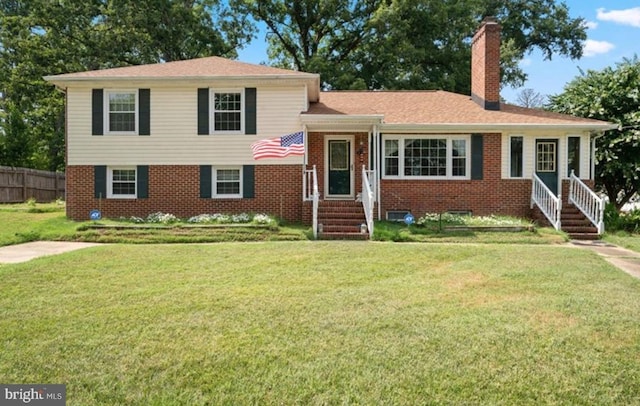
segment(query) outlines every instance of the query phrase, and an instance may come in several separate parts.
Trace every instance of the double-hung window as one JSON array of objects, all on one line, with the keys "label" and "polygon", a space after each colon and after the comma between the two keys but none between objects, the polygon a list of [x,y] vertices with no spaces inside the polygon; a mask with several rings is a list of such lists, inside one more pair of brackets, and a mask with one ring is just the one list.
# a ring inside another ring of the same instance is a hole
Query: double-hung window
[{"label": "double-hung window", "polygon": [[136,134],[138,130],[138,92],[135,90],[107,90],[104,93],[106,107],[105,112],[106,134]]},{"label": "double-hung window", "polygon": [[136,167],[109,167],[107,173],[107,198],[136,198],[137,194],[136,186],[137,184],[137,175]]},{"label": "double-hung window", "polygon": [[469,140],[468,136],[448,138],[433,136],[418,137],[414,136],[389,136],[384,143],[384,176],[388,177],[411,178],[431,178],[448,179],[469,178],[470,171]]},{"label": "double-hung window", "polygon": [[212,179],[213,177],[213,198],[242,198],[242,169],[239,167],[219,167],[217,168],[213,168]]},{"label": "double-hung window", "polygon": [[216,90],[212,90],[213,104],[213,133],[242,133],[243,129],[244,109],[243,110],[244,100],[244,91],[236,89],[224,90]]}]

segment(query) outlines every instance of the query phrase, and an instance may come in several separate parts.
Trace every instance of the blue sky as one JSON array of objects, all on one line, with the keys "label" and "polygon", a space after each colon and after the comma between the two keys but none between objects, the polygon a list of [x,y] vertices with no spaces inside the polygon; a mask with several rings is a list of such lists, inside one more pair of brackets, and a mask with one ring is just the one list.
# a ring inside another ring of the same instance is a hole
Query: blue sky
[{"label": "blue sky", "polygon": [[[580,69],[585,71],[591,69],[599,70],[619,62],[624,58],[631,58],[636,54],[640,55],[640,0],[565,0],[573,17],[583,17],[587,22],[588,28],[583,57],[579,60],[571,60],[567,58],[555,57],[550,61],[545,61],[540,53],[536,51],[526,56],[520,64],[528,75],[528,79],[523,88],[531,88],[544,95],[561,93],[565,84],[580,74]],[[264,28],[249,46],[239,52],[239,60],[251,63],[267,62],[265,35]],[[501,95],[509,102],[514,102],[521,89],[504,88]]]}]

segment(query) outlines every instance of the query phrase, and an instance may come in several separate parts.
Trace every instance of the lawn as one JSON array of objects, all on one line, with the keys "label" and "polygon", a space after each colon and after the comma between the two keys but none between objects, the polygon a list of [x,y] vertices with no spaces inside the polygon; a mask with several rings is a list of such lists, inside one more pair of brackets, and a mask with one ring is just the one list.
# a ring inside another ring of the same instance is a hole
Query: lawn
[{"label": "lawn", "polygon": [[225,243],[206,245],[109,245],[13,265],[0,265],[0,383],[66,383],[69,405],[348,404],[640,404],[640,281],[612,267],[592,252],[564,246],[408,244],[365,242],[280,242],[276,243]]}]

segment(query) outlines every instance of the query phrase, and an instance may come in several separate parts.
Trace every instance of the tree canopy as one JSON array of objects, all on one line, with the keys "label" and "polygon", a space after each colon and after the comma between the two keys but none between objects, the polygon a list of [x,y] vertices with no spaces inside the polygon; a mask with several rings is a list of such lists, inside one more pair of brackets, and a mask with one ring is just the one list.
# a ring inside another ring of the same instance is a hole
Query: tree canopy
[{"label": "tree canopy", "polygon": [[470,40],[485,16],[495,16],[502,25],[502,68],[504,84],[521,86],[527,76],[518,65],[524,56],[535,49],[540,50],[547,59],[560,55],[576,58],[582,55],[582,44],[586,37],[584,19],[570,17],[566,5],[552,0],[367,0],[363,1],[343,0],[275,0],[268,2],[257,0],[230,0],[232,5],[266,24],[269,30],[269,55],[273,63],[283,67],[320,73],[326,87],[336,89],[363,88],[372,89],[441,89],[470,94]]},{"label": "tree canopy", "polygon": [[561,94],[551,96],[548,108],[554,111],[583,117],[609,121],[618,125],[617,129],[608,131],[596,141],[596,170],[595,177],[597,186],[605,190],[610,200],[619,209],[633,197],[640,189],[640,61],[637,56],[631,59],[626,59],[612,67],[608,67],[600,71],[590,70],[567,84]]}]

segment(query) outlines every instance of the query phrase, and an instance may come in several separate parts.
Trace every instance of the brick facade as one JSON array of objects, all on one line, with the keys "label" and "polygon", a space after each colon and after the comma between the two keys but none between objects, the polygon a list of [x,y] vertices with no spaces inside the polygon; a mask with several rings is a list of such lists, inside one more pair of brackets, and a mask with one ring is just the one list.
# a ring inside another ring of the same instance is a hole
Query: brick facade
[{"label": "brick facade", "polygon": [[302,169],[300,165],[275,165],[255,166],[255,198],[245,199],[222,199],[200,198],[199,173],[199,165],[160,165],[149,167],[149,197],[144,199],[94,199],[94,166],[68,166],[66,171],[67,181],[67,216],[74,220],[88,220],[90,211],[100,208],[104,218],[113,218],[135,216],[144,217],[157,211],[174,214],[182,219],[201,214],[221,213],[236,214],[244,212],[267,213],[294,222],[302,221]]},{"label": "brick facade", "polygon": [[501,134],[483,134],[483,175],[481,180],[397,180],[381,179],[381,203],[382,217],[386,217],[386,211],[403,210],[408,210],[418,217],[428,213],[440,213],[448,211],[469,211],[476,215],[485,215],[496,214],[523,217],[530,216],[529,204],[531,195],[531,179],[501,179]]}]

